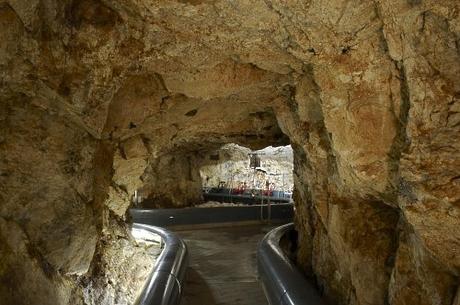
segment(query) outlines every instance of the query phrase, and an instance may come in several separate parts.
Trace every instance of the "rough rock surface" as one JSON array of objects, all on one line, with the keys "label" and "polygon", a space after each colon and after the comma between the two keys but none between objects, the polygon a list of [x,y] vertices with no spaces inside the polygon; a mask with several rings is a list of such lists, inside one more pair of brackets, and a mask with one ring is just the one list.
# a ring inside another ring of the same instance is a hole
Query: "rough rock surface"
[{"label": "rough rock surface", "polygon": [[160,244],[156,243],[147,243],[140,240],[133,247],[132,240],[126,238],[127,233],[120,229],[122,226],[111,225],[112,230],[111,234],[105,233],[101,240],[104,245],[104,250],[101,255],[97,260],[97,267],[93,268],[92,272],[81,278],[80,280],[83,293],[81,301],[85,304],[96,305],[103,304],[132,305],[135,301],[144,287],[146,280],[155,264],[155,260],[161,252]]},{"label": "rough rock surface", "polygon": [[172,152],[172,153],[157,158],[150,163],[144,174],[143,185],[139,190],[141,195],[146,199],[143,204],[143,207],[149,208],[183,207],[193,205],[202,201],[202,185],[198,167],[197,166],[198,158],[196,153],[190,153],[184,154]]},{"label": "rough rock surface", "polygon": [[180,201],[190,204],[183,190],[198,174],[179,170],[174,158],[190,163],[187,169],[193,168],[193,156],[207,153],[226,143],[239,143],[254,149],[291,142],[294,150],[296,221],[300,234],[299,263],[317,282],[323,293],[338,304],[448,305],[459,304],[460,248],[460,13],[459,0],[431,0],[235,1],[81,0],[47,1],[0,0],[0,302],[7,304],[80,304],[86,287],[83,278],[90,274],[111,274],[109,265],[104,273],[93,273],[106,253],[113,253],[103,241],[120,227],[134,189],[146,187],[162,202],[161,182],[168,181],[168,196],[177,188]]}]

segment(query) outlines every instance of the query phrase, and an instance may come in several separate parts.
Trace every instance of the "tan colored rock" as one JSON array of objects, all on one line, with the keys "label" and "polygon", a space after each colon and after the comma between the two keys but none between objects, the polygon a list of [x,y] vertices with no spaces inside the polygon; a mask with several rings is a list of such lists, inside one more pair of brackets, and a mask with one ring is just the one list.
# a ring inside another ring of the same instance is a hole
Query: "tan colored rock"
[{"label": "tan colored rock", "polygon": [[25,304],[24,300],[32,300],[38,304],[65,304],[69,303],[71,294],[71,285],[66,281],[50,278],[52,271],[46,261],[37,256],[32,256],[30,252],[31,246],[28,242],[27,238],[21,228],[13,223],[0,219],[0,247],[1,263],[0,268],[3,278],[7,273],[8,277],[8,282],[4,281],[0,288],[0,292],[2,296],[2,304]]},{"label": "tan colored rock", "polygon": [[457,305],[460,304],[460,286],[457,290],[455,299],[453,303],[453,305]]},{"label": "tan colored rock", "polygon": [[126,159],[122,157],[118,150],[114,157],[114,171],[113,180],[117,185],[121,186],[126,190],[128,194],[131,194],[138,188],[142,185],[141,177],[145,170],[147,166],[147,161],[143,158],[134,158]]},{"label": "tan colored rock", "polygon": [[167,207],[181,207],[190,206],[194,204],[202,202],[202,182],[197,165],[196,156],[190,153],[186,155],[182,154],[176,154],[172,153],[168,155],[161,156],[151,161],[149,168],[146,170],[144,183],[140,190],[140,195],[146,200],[143,204],[144,207],[154,208]]},{"label": "tan colored rock", "polygon": [[395,265],[393,270],[389,290],[390,300],[391,304],[451,304],[455,297],[456,280],[454,276],[450,274],[447,268],[440,265],[436,258],[431,256],[428,252],[420,247],[420,242],[414,233],[405,232],[400,236],[400,240]]},{"label": "tan colored rock", "polygon": [[[321,1],[125,1],[32,1],[0,1],[0,209],[1,236],[0,261],[1,300],[18,304],[32,304],[36,295],[45,296],[42,304],[81,304],[93,302],[97,297],[83,298],[85,276],[103,277],[95,272],[102,257],[110,262],[118,247],[106,248],[103,241],[117,235],[134,190],[144,190],[155,206],[185,206],[200,201],[199,190],[201,186],[196,160],[226,143],[240,143],[253,149],[291,143],[294,148],[296,225],[299,230],[298,262],[317,282],[327,296],[341,305],[420,304],[453,305],[460,272],[460,221],[459,144],[460,5],[457,0]],[[117,278],[117,270],[104,265],[103,272]],[[34,281],[23,281],[24,270],[29,270]],[[18,277],[10,277],[11,270],[17,270]]]},{"label": "tan colored rock", "polygon": [[134,137],[130,138],[123,143],[122,144],[122,150],[125,157],[128,160],[136,158],[143,158],[141,157],[147,158],[149,157],[149,153],[141,137],[137,136],[139,137]]},{"label": "tan colored rock", "polygon": [[[105,246],[99,261],[97,262],[98,266],[93,272],[86,275],[84,281],[87,283],[81,287],[82,291],[82,297],[84,304],[96,305],[101,304],[114,304],[127,305],[134,304],[144,286],[146,280],[155,264],[155,261],[161,251],[159,244],[148,244],[141,242],[134,242],[130,239],[126,239],[126,233],[123,227],[112,225],[109,233],[108,229],[101,238]],[[95,274],[99,268],[105,271],[103,274]]]},{"label": "tan colored rock", "polygon": [[167,75],[164,79],[168,91],[180,93],[192,98],[201,98],[205,100],[220,97],[226,97],[233,94],[237,94],[243,90],[261,90],[257,88],[262,83],[271,81],[271,73],[248,64],[238,64],[231,60],[227,60],[226,62],[220,63],[213,67],[199,71],[195,71],[191,73],[181,73],[177,75]]}]

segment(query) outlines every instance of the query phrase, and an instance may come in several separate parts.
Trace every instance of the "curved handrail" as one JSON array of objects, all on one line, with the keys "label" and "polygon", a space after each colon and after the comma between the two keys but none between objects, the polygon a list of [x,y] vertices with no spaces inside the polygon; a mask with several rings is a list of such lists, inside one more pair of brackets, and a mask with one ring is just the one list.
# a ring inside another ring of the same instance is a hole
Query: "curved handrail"
[{"label": "curved handrail", "polygon": [[137,299],[134,305],[177,305],[180,300],[182,292],[184,279],[188,263],[188,252],[185,243],[173,233],[162,228],[149,225],[134,223],[132,227],[137,230],[145,230],[151,233],[159,234],[164,244],[164,248],[157,260],[155,266],[152,270],[140,295]]},{"label": "curved handrail", "polygon": [[319,295],[317,290],[296,267],[283,252],[279,244],[282,237],[289,231],[295,229],[292,223],[275,228],[264,237],[259,246],[257,258],[259,277],[261,278],[266,297],[271,305],[314,305],[325,304]]}]

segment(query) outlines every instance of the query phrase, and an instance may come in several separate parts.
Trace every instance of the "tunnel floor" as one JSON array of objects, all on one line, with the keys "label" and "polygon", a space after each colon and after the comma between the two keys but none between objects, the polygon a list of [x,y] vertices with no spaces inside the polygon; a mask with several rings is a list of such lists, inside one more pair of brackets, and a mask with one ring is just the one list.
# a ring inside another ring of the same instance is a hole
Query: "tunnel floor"
[{"label": "tunnel floor", "polygon": [[237,226],[221,228],[213,228],[177,231],[178,235],[187,243],[190,255],[190,264],[187,273],[185,286],[181,304],[182,305],[267,305],[268,303],[257,277],[256,251],[259,242],[268,231],[274,227],[266,225],[253,225],[249,226]]}]

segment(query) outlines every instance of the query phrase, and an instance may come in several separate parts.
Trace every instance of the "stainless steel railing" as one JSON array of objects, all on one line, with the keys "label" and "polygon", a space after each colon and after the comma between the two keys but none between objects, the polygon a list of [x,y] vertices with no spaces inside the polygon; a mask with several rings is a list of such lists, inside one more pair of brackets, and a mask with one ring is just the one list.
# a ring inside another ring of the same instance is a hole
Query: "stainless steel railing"
[{"label": "stainless steel railing", "polygon": [[179,304],[183,289],[183,286],[186,270],[188,266],[188,252],[185,243],[173,233],[162,228],[149,225],[134,223],[133,230],[144,230],[151,233],[158,234],[161,238],[164,247],[156,262],[154,269],[152,270],[140,295],[133,305],[175,305]]},{"label": "stainless steel railing", "polygon": [[279,244],[282,237],[290,231],[294,229],[294,225],[291,223],[274,229],[267,234],[261,242],[258,249],[257,258],[259,276],[261,280],[264,291],[270,305],[314,305],[325,304],[321,298],[318,291],[296,267],[281,249]]}]

